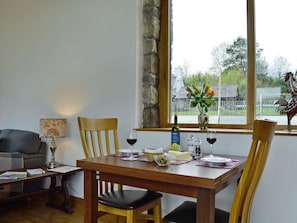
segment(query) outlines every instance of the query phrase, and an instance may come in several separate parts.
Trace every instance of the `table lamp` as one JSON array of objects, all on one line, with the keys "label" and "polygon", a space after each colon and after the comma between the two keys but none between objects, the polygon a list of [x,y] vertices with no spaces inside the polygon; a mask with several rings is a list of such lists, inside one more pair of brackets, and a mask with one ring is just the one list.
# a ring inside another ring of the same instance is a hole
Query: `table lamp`
[{"label": "table lamp", "polygon": [[51,138],[51,143],[50,148],[52,156],[51,157],[51,161],[47,163],[47,168],[50,169],[60,166],[60,164],[59,163],[55,161],[55,152],[57,148],[56,143],[56,138],[58,138],[65,137],[66,129],[66,119],[47,118],[45,119],[40,119],[40,137],[45,138]]}]

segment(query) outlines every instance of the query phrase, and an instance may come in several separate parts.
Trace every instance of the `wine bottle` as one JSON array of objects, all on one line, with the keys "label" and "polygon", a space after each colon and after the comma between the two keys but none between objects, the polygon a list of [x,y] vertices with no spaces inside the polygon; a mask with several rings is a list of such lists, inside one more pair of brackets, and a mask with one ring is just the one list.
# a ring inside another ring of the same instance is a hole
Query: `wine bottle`
[{"label": "wine bottle", "polygon": [[178,119],[176,114],[175,112],[174,119],[174,124],[171,131],[171,144],[176,143],[176,144],[180,145],[180,132],[177,119]]}]

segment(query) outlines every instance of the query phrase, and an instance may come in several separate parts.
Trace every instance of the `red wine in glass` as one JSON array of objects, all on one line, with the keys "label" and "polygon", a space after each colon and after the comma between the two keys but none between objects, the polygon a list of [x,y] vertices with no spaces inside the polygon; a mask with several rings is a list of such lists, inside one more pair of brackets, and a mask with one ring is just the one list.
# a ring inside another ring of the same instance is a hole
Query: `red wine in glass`
[{"label": "red wine in glass", "polygon": [[137,141],[137,134],[136,130],[133,130],[129,131],[128,135],[126,141],[127,139],[128,144],[129,144],[131,149],[130,154],[129,158],[128,156],[126,160],[132,161],[137,160],[137,158],[133,156],[133,147],[134,145]]},{"label": "red wine in glass", "polygon": [[207,138],[207,142],[210,144],[214,144],[216,142],[216,138]]},{"label": "red wine in glass", "polygon": [[127,138],[127,141],[130,146],[133,146],[137,141],[137,139],[133,139]]},{"label": "red wine in glass", "polygon": [[208,130],[207,133],[206,137],[207,141],[210,145],[210,155],[208,156],[213,157],[213,151],[212,153],[213,149],[213,145],[216,141],[217,140],[216,133],[214,130]]}]

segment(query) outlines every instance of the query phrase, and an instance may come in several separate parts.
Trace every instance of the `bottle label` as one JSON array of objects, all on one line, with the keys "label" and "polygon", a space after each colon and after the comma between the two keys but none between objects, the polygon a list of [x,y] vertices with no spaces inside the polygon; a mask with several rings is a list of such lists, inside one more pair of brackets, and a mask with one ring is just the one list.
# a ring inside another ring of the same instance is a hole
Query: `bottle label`
[{"label": "bottle label", "polygon": [[178,132],[172,132],[171,135],[171,144],[175,143],[179,145],[180,145],[180,133]]}]

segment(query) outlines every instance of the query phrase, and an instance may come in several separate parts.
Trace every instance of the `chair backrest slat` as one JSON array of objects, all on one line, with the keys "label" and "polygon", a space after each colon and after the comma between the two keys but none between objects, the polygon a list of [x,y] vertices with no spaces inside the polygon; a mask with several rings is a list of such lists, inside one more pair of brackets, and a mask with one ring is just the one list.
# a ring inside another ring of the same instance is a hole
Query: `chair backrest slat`
[{"label": "chair backrest slat", "polygon": [[[88,118],[78,117],[78,122],[81,139],[83,148],[86,158],[97,156],[108,155],[114,152],[118,152],[119,148],[117,128],[118,122],[117,118],[96,119],[92,119]],[[104,136],[104,141],[103,138],[103,134]],[[113,135],[113,137],[110,136]]]},{"label": "chair backrest slat", "polygon": [[247,160],[246,165],[244,169],[237,188],[234,198],[231,210],[229,219],[229,223],[239,223],[237,222],[245,223],[249,223],[250,212],[251,206],[255,193],[257,187],[263,172],[269,152],[271,144],[274,134],[275,130],[276,122],[267,120],[255,120],[254,125],[252,141],[249,154]]},{"label": "chair backrest slat", "polygon": [[[118,119],[116,118],[94,119],[90,118],[78,117],[78,121],[79,129],[82,145],[84,152],[86,158],[108,155],[119,152],[118,133]],[[115,186],[113,183],[107,182],[103,182],[99,180],[99,186],[100,184],[99,194],[109,191],[113,191]],[[123,188],[121,185],[118,185],[118,190]]]}]

